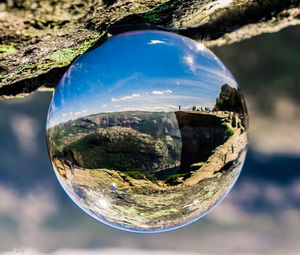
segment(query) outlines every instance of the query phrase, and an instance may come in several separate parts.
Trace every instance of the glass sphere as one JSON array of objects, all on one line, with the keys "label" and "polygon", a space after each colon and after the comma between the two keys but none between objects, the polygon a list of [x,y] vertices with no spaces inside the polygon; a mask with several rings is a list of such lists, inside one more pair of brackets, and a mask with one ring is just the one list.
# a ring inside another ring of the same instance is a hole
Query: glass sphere
[{"label": "glass sphere", "polygon": [[185,37],[166,32],[149,30],[126,33],[111,38],[99,47],[82,55],[70,67],[61,80],[56,89],[49,109],[47,125],[47,142],[49,154],[58,180],[71,199],[84,211],[97,220],[110,226],[127,231],[143,233],[163,232],[181,227],[201,218],[229,192],[241,170],[247,148],[247,113],[244,100],[232,75],[220,60],[200,43]]}]

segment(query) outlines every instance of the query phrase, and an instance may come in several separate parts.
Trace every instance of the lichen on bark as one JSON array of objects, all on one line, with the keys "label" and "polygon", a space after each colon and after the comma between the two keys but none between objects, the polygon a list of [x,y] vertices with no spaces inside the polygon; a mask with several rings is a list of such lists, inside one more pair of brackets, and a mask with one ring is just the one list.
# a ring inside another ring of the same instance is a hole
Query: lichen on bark
[{"label": "lichen on bark", "polygon": [[31,92],[41,87],[54,88],[70,63],[78,56],[88,50],[101,44],[111,35],[135,29],[159,29],[175,32],[202,41],[209,47],[224,45],[248,38],[264,32],[273,32],[290,25],[300,24],[300,5],[298,0],[258,0],[254,1],[236,0],[131,0],[46,0],[42,1],[32,0],[9,0],[0,2],[0,97],[4,98]]}]

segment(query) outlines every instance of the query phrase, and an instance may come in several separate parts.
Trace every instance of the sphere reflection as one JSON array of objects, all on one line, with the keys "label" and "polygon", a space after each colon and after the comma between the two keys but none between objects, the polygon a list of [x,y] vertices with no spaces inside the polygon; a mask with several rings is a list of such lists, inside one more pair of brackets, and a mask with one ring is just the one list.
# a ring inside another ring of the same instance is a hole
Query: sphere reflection
[{"label": "sphere reflection", "polygon": [[49,110],[47,126],[47,140],[49,153],[56,175],[66,192],[79,207],[96,219],[111,226],[124,230],[136,232],[161,232],[178,228],[201,218],[228,192],[237,178],[241,169],[247,147],[247,114],[243,98],[240,94],[236,82],[226,67],[208,50],[201,44],[182,36],[158,31],[140,31],[123,34],[112,38],[98,48],[83,55],[72,64],[57,87]]}]

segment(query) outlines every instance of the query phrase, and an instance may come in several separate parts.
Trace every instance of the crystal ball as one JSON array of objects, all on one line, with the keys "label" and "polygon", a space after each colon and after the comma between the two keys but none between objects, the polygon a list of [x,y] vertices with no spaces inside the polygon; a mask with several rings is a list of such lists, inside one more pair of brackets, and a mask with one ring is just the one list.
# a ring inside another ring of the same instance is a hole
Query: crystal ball
[{"label": "crystal ball", "polygon": [[217,57],[200,43],[183,36],[161,31],[148,30],[125,33],[109,39],[99,47],[84,54],[71,65],[56,88],[49,110],[47,124],[47,142],[50,159],[59,182],[71,199],[84,211],[96,220],[118,229],[140,233],[149,233],[169,231],[186,225],[199,219],[209,212],[229,192],[239,175],[243,164],[247,148],[248,117],[244,99],[232,74]]}]

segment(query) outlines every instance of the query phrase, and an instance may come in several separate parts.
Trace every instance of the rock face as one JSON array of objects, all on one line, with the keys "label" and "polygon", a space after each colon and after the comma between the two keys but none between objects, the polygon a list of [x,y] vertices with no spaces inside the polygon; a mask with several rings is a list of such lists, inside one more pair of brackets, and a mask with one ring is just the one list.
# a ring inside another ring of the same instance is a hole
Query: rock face
[{"label": "rock face", "polygon": [[153,173],[175,167],[179,163],[181,148],[181,142],[180,133],[176,118],[174,113],[154,112],[117,112],[115,113],[102,113],[79,118],[56,126],[47,130],[48,143],[52,154],[57,158],[61,157],[67,159],[75,165],[81,167],[91,169],[98,169],[103,168],[122,171],[140,171],[143,173]]},{"label": "rock face", "polygon": [[184,185],[190,186],[194,185],[198,183],[202,180],[206,178],[212,177],[214,173],[221,171],[226,171],[231,168],[234,164],[238,164],[240,156],[245,152],[247,145],[247,133],[240,134],[236,131],[224,144],[216,148],[215,152],[208,159],[191,177],[184,181]]},{"label": "rock face", "polygon": [[203,1],[193,0],[189,1],[181,0],[172,1],[162,0],[105,0],[101,1],[85,0],[46,0],[42,1],[34,0],[10,0],[0,2],[0,97],[7,97],[31,92],[42,86],[54,88],[59,81],[68,66],[75,58],[91,48],[97,46],[106,41],[108,34],[117,34],[121,32],[138,29],[159,29],[171,31],[196,39],[205,39],[206,46],[212,46],[232,43],[265,32],[273,32],[290,25],[300,24],[299,0],[248,1],[244,0],[222,1],[207,0]]},{"label": "rock face", "polygon": [[[160,139],[155,139],[150,135],[141,133],[130,128],[118,127],[102,128],[98,129],[95,133],[88,135],[69,145],[64,148],[63,152],[70,155],[72,162],[78,162],[80,167],[91,169],[102,168],[124,171],[154,172],[171,166],[168,165],[169,158],[167,145]],[[80,155],[81,156],[76,158],[76,155]]]},{"label": "rock face", "polygon": [[154,112],[134,111],[130,112],[101,113],[78,118],[58,125],[47,130],[50,140],[57,146],[66,145],[86,135],[96,131],[100,128],[114,127],[115,126],[131,128],[139,132],[149,134],[155,138],[163,137],[165,139],[170,142],[180,140],[180,133],[175,114],[174,113]]},{"label": "rock face", "polygon": [[206,114],[202,113],[178,111],[175,113],[177,118],[181,134],[182,140],[182,145],[181,160],[180,169],[179,173],[186,173],[190,171],[190,166],[195,163],[201,162],[205,162],[209,157],[212,153],[215,148],[222,144],[226,141],[226,128],[221,125],[222,121],[222,118],[211,114]]}]

